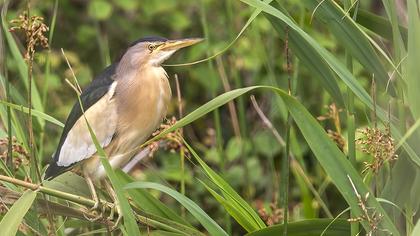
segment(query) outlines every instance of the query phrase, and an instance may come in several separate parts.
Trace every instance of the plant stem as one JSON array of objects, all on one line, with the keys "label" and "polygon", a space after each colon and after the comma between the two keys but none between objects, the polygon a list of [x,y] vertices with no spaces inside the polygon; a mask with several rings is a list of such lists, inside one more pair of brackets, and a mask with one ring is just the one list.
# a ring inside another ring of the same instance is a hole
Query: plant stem
[{"label": "plant stem", "polygon": [[[233,101],[229,101],[227,105],[228,105],[229,112],[234,133],[237,138],[242,139],[242,138],[239,121],[238,118],[238,114],[236,110],[235,104]],[[219,75],[220,78],[224,88],[224,91],[227,92],[231,91],[231,87],[228,80],[228,76],[227,75],[224,67],[222,58],[217,56],[216,60],[216,64]]]},{"label": "plant stem", "polygon": [[85,206],[92,207],[94,206],[95,202],[95,201],[79,196],[73,194],[67,193],[60,191],[36,184],[31,183],[10,177],[2,175],[0,175],[0,181],[4,181],[10,183],[20,186],[21,186],[27,189],[31,189],[33,191],[38,191],[45,194],[59,198],[71,201]]},{"label": "plant stem", "polygon": [[[41,182],[41,176],[35,151],[33,132],[32,111],[32,77],[33,65],[34,51],[30,51],[30,38],[27,38],[27,42],[26,54],[25,58],[28,66],[28,72],[27,70],[28,78],[28,91],[27,95],[28,103],[28,131],[29,157],[31,161],[32,166],[31,170],[33,170],[31,174],[31,178],[37,182]],[[33,23],[30,14],[30,0],[27,3],[27,8],[28,26],[31,27]]]},{"label": "plant stem", "polygon": [[[280,192],[281,200],[281,205],[283,208],[284,215],[283,220],[284,227],[283,232],[283,236],[287,236],[288,224],[288,212],[289,194],[289,190],[290,154],[290,131],[292,124],[292,119],[289,110],[287,114],[286,127],[286,138],[285,143],[286,141],[285,154],[282,160],[281,173],[281,182],[284,183],[280,186],[281,194]],[[287,67],[288,81],[288,91],[289,95],[292,95],[292,90],[291,65],[289,52],[288,39],[288,33],[289,29],[286,27],[285,44],[285,50]]]},{"label": "plant stem", "polygon": [[[11,107],[8,106],[6,109],[7,109],[7,123],[8,143],[8,153],[6,162],[7,166],[12,174],[14,173],[13,156],[13,143],[12,126]],[[7,102],[11,102],[10,93],[10,83],[8,79],[7,72],[8,71],[5,71],[4,76],[6,84],[6,96]]]}]

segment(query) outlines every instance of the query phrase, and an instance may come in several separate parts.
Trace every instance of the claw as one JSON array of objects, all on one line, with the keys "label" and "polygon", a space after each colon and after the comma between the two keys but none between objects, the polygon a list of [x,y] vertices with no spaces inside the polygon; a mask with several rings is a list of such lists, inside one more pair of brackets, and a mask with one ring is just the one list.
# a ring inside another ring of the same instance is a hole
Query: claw
[{"label": "claw", "polygon": [[99,199],[98,197],[98,199],[94,199],[95,201],[95,202],[94,206],[89,209],[89,211],[95,211],[102,205]]},{"label": "claw", "polygon": [[89,209],[88,208],[88,213],[92,215],[96,215],[98,216],[91,217],[87,216],[84,212],[84,217],[91,222],[93,222],[97,221],[102,218],[105,212],[106,208],[105,204],[102,204],[98,198],[95,202],[94,206]]},{"label": "claw", "polygon": [[[89,216],[84,213],[83,214],[85,218],[86,219],[91,222],[95,222],[102,218],[103,215],[101,211],[100,214],[98,216],[92,217]],[[95,211],[91,211],[88,213],[93,212],[97,212]]]}]

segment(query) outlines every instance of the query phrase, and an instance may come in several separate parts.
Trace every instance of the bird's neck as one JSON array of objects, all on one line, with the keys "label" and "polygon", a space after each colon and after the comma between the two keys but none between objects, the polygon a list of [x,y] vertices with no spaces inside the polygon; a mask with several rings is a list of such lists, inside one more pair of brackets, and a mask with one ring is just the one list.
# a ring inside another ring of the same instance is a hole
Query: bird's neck
[{"label": "bird's neck", "polygon": [[117,81],[117,85],[116,92],[120,94],[124,94],[129,93],[134,95],[139,92],[139,88],[144,93],[154,92],[152,91],[147,91],[153,88],[159,88],[162,82],[169,84],[168,80],[168,76],[165,70],[160,66],[143,66],[137,69],[129,69],[125,71],[121,71],[117,72],[115,79]]}]

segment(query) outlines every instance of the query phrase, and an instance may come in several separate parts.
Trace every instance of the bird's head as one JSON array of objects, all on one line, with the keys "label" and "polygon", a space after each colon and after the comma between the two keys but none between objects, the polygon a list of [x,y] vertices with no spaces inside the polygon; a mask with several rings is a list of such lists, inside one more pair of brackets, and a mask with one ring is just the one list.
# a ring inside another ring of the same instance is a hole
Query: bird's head
[{"label": "bird's head", "polygon": [[147,37],[136,41],[132,43],[123,57],[128,57],[130,64],[137,67],[144,65],[151,66],[159,66],[166,60],[174,53],[178,50],[185,47],[190,46],[197,43],[202,41],[204,39],[198,38],[190,38],[171,40],[161,37]]}]

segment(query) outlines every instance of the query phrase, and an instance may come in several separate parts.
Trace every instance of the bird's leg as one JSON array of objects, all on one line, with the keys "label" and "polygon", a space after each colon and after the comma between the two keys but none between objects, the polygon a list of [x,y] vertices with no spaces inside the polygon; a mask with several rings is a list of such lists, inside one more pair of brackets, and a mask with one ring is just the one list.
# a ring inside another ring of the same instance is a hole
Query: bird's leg
[{"label": "bird's leg", "polygon": [[112,199],[114,203],[114,207],[111,210],[111,212],[108,218],[109,220],[113,220],[115,211],[117,211],[118,217],[114,225],[111,229],[111,231],[115,230],[118,226],[121,221],[122,217],[122,215],[120,205],[116,194],[110,183],[106,180],[103,180],[103,183],[108,192]]},{"label": "bird's leg", "polygon": [[[90,211],[95,211],[99,208],[100,202],[96,191],[94,185],[93,181],[89,174],[85,171],[83,171],[83,173],[90,191],[92,198],[95,202],[94,206],[91,209],[90,207]],[[87,219],[91,221],[95,221],[101,218],[102,216],[102,211],[98,216],[94,218],[90,218],[85,216]]]},{"label": "bird's leg", "polygon": [[84,173],[85,178],[89,188],[92,198],[95,202],[94,206],[90,209],[92,210],[95,210],[99,208],[100,201],[99,199],[92,179],[88,173]]}]

